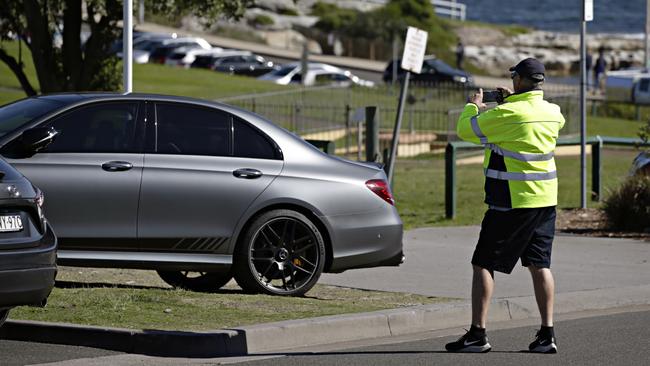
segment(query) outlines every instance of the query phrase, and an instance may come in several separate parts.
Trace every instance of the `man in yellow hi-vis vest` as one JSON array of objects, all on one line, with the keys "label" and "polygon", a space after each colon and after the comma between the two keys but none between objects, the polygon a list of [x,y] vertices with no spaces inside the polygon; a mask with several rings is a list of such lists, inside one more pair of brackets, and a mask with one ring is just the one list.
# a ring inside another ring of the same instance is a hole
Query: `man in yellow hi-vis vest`
[{"label": "man in yellow hi-vis vest", "polygon": [[553,310],[554,280],[550,270],[551,249],[554,236],[558,187],[554,151],[559,132],[565,121],[558,106],[544,100],[541,88],[545,75],[544,65],[535,59],[529,57],[510,69],[515,93],[506,88],[498,88],[504,98],[496,108],[485,111],[482,89],[470,98],[458,121],[457,132],[461,139],[485,146],[484,170],[485,176],[485,201],[489,206],[482,222],[480,236],[471,262],[473,266],[472,297],[472,323],[469,331],[457,341],[446,345],[447,350],[453,352],[488,352],[491,348],[485,332],[488,307],[494,286],[494,271],[510,273],[519,259],[529,269],[532,276],[535,294],[541,317],[541,327],[535,339],[529,346],[530,352],[556,353],[557,349],[553,327]]}]

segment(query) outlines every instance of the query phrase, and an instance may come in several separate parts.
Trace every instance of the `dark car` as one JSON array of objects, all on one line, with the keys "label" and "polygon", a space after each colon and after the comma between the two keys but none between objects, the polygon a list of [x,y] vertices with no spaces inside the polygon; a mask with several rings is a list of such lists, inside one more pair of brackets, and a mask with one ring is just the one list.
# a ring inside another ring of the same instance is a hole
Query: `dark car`
[{"label": "dark car", "polygon": [[263,57],[258,55],[238,55],[236,56],[231,56],[220,58],[215,60],[212,67],[216,71],[238,75],[255,76],[255,77],[260,76],[280,67],[276,65],[271,61],[267,60]]},{"label": "dark car", "polygon": [[[325,154],[292,133],[253,113],[229,105],[183,97],[140,94],[93,93],[48,95],[24,99],[4,108],[24,111],[24,118],[0,118],[0,153],[48,196],[47,214],[59,238],[58,264],[91,267],[119,267],[157,270],[163,280],[175,286],[204,291],[217,290],[233,277],[245,291],[283,295],[302,295],[314,285],[322,272],[340,272],[348,269],[401,264],[403,228],[382,168],[374,164],[349,161]],[[44,128],[52,128],[60,132],[53,143],[32,156],[21,157],[21,136]]]},{"label": "dark car", "polygon": [[[53,286],[57,271],[56,262],[57,239],[44,217],[42,208],[44,197],[41,191],[36,188],[22,175],[4,160],[0,158],[0,326],[4,323],[11,308],[18,306],[44,306]],[[27,155],[32,154],[47,143],[55,135],[54,131],[47,129],[38,129],[21,135],[18,139],[21,146],[15,150]],[[12,110],[0,109],[0,118],[11,118]]]},{"label": "dark car", "polygon": [[[468,86],[469,87],[473,86],[473,79],[471,75],[465,71],[453,68],[441,60],[432,56],[426,56],[423,62],[421,74],[411,73],[410,80],[415,83],[455,83]],[[400,67],[401,59],[389,61],[383,75],[383,81],[386,83],[392,83],[393,77],[393,63],[397,61],[397,76],[398,80],[404,77],[405,71]]]}]

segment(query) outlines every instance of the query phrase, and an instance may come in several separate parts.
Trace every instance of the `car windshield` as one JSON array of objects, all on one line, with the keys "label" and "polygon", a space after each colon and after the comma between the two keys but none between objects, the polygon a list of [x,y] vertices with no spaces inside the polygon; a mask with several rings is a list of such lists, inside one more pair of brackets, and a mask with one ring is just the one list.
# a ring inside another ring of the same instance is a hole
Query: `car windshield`
[{"label": "car windshield", "polygon": [[277,76],[282,77],[287,75],[297,67],[295,66],[284,66],[279,69],[271,72],[269,75],[273,75]]},{"label": "car windshield", "polygon": [[65,103],[51,99],[35,98],[28,98],[0,107],[0,137],[37,118],[42,116],[64,105]]}]

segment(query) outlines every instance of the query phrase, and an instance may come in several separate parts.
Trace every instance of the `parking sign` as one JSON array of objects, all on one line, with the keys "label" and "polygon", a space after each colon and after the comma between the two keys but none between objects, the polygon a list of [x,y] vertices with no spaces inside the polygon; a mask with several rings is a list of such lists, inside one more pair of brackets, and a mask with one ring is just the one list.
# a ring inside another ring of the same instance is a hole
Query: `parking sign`
[{"label": "parking sign", "polygon": [[419,74],[421,72],[424,56],[426,49],[428,34],[427,32],[414,27],[408,27],[407,33],[401,65],[403,69]]}]

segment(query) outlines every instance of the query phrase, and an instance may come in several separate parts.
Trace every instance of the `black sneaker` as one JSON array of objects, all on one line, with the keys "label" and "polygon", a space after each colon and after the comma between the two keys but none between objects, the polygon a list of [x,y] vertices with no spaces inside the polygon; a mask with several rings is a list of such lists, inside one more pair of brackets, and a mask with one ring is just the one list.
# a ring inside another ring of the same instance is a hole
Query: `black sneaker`
[{"label": "black sneaker", "polygon": [[555,338],[553,334],[548,335],[543,335],[541,331],[537,331],[536,338],[529,346],[529,351],[533,353],[540,353],[553,354],[557,353],[557,347],[555,342]]},{"label": "black sneaker", "polygon": [[479,353],[485,353],[491,351],[491,346],[488,342],[488,338],[485,334],[480,336],[475,335],[471,332],[467,330],[467,333],[461,337],[455,342],[447,343],[445,347],[448,352],[456,352]]}]

